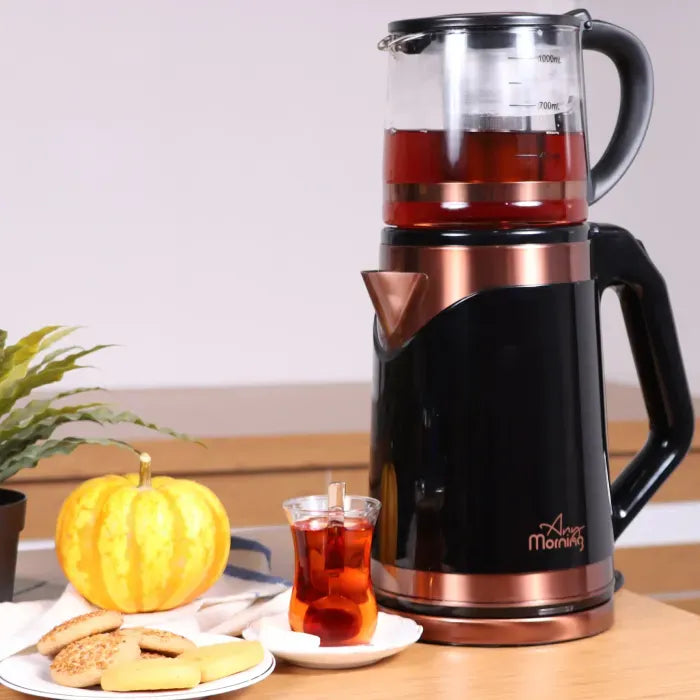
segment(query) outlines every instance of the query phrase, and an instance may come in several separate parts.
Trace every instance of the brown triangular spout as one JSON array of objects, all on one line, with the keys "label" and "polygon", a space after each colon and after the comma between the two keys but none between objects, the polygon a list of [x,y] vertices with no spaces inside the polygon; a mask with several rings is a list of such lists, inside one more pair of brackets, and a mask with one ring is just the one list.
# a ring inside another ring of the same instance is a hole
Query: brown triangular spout
[{"label": "brown triangular spout", "polygon": [[375,309],[376,315],[384,334],[388,346],[392,349],[403,344],[407,338],[404,333],[405,319],[410,315],[416,312],[423,298],[427,286],[428,278],[426,274],[418,272],[386,271],[362,271],[362,276]]}]

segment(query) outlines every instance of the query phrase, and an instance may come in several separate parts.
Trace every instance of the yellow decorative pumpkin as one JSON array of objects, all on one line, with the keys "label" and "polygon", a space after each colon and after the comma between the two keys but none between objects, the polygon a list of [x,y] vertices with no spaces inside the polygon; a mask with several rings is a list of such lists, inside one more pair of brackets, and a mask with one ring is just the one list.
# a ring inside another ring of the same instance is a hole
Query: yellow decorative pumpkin
[{"label": "yellow decorative pumpkin", "polygon": [[80,485],[64,502],[58,517],[56,533],[56,552],[65,575],[81,595],[96,606],[128,613],[166,610],[188,603],[206,591],[222,574],[227,562],[230,548],[230,525],[223,505],[210,489],[194,481],[167,477],[151,477],[149,455],[142,453],[140,475],[94,477]]}]

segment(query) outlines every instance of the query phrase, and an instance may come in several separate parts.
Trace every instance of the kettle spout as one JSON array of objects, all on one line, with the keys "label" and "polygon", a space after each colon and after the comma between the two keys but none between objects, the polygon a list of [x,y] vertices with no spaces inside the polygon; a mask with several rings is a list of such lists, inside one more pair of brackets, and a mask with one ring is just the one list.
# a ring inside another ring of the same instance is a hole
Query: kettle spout
[{"label": "kettle spout", "polygon": [[387,344],[391,349],[401,346],[407,339],[405,332],[405,320],[416,313],[421,303],[427,287],[428,277],[425,273],[416,272],[388,271],[374,270],[361,273],[373,305]]}]

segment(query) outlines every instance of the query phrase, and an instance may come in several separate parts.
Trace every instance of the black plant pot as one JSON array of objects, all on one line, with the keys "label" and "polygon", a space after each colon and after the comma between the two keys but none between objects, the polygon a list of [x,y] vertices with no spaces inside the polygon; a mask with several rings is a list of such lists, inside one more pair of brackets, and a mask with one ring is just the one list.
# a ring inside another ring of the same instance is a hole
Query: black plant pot
[{"label": "black plant pot", "polygon": [[12,601],[19,538],[20,533],[24,527],[26,507],[26,496],[20,492],[7,489],[0,489],[0,602]]}]

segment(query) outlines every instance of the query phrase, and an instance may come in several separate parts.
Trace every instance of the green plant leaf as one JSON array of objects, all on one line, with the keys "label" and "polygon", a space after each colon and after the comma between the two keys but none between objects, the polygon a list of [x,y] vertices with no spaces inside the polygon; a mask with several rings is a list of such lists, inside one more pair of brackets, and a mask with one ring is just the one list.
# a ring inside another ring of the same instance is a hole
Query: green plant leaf
[{"label": "green plant leaf", "polygon": [[19,425],[0,424],[0,465],[5,463],[17,454],[34,444],[51,437],[57,428],[67,423],[86,422],[97,423],[101,425],[123,423],[142,426],[177,438],[192,441],[189,437],[175,431],[146,422],[131,412],[118,410],[111,406],[100,402],[95,402],[78,405],[59,407],[47,407],[33,415],[31,419]]},{"label": "green plant leaf", "polygon": [[6,425],[5,420],[0,425],[0,462],[1,464],[6,443],[25,440],[29,438],[33,441],[49,438],[50,434],[44,434],[44,429],[50,428],[51,432],[60,425],[67,422],[87,421],[103,423],[86,412],[90,409],[96,409],[104,405],[100,402],[88,403],[54,408],[50,406],[45,408],[32,416],[28,421],[18,425]]},{"label": "green plant leaf", "polygon": [[51,333],[42,340],[39,345],[39,352],[43,351],[60,340],[76,331],[81,327],[78,326],[65,326],[61,327],[58,327],[57,330]]},{"label": "green plant leaf", "polygon": [[45,365],[28,371],[26,375],[6,385],[0,384],[0,416],[8,412],[17,400],[26,396],[34,389],[44,385],[60,381],[66,372],[81,368],[77,363],[79,359],[110,346],[111,345],[99,345],[79,351]]},{"label": "green plant leaf", "polygon": [[62,327],[59,326],[47,326],[20,339],[17,343],[6,348],[0,364],[0,392],[3,385],[24,376],[33,357],[39,352],[43,341]]},{"label": "green plant leaf", "polygon": [[49,440],[39,444],[33,444],[21,452],[0,465],[0,482],[9,478],[22,469],[35,467],[40,460],[59,454],[70,454],[78,447],[82,445],[92,445],[117,446],[138,453],[134,447],[123,441],[106,438],[65,438],[56,440]]},{"label": "green plant leaf", "polygon": [[[114,347],[112,344],[100,344],[87,349],[78,347],[76,352],[44,364],[40,364],[27,371],[27,378],[33,377],[41,374],[45,371],[52,373],[58,371],[65,372],[74,369],[83,368],[75,363],[81,358],[107,348]],[[52,383],[59,379],[49,379],[47,383]]]},{"label": "green plant leaf", "polygon": [[54,402],[82,393],[100,391],[107,391],[101,387],[85,387],[70,390],[56,394],[45,399],[39,399],[30,401],[20,408],[14,410],[8,414],[0,423],[0,430],[4,430],[11,427],[22,426],[27,424],[38,414],[53,405]]},{"label": "green plant leaf", "polygon": [[76,350],[80,351],[85,349],[80,346],[75,345],[73,346],[67,346],[53,351],[44,355],[38,363],[32,367],[31,373],[35,373],[42,367],[57,359],[61,356]]},{"label": "green plant leaf", "polygon": [[37,351],[44,340],[63,327],[59,325],[52,325],[43,327],[24,336],[13,345],[7,346],[6,351],[7,354],[14,354],[24,349],[36,347]]},{"label": "green plant leaf", "polygon": [[5,430],[0,440],[0,465],[4,463],[30,446],[51,438],[56,429],[65,423],[91,420],[80,412],[93,406],[86,404],[81,406],[67,407],[53,411],[53,415],[48,415],[44,411],[40,420],[35,420],[24,426]]},{"label": "green plant leaf", "polygon": [[185,436],[170,429],[157,426],[151,423],[147,423],[133,413],[126,411],[121,411],[103,403],[96,402],[84,404],[57,408],[49,407],[34,416],[30,422],[20,426],[12,426],[4,428],[0,423],[0,464],[29,445],[49,438],[58,427],[67,423],[84,422],[93,422],[101,425],[123,423],[142,426],[181,439],[190,439]]},{"label": "green plant leaf", "polygon": [[97,387],[83,387],[69,390],[62,392],[57,393],[52,399],[57,401],[62,399],[68,397],[81,393],[94,392],[107,392],[108,390],[103,387],[95,386]]},{"label": "green plant leaf", "polygon": [[7,339],[8,334],[6,330],[0,329],[0,364],[2,363],[2,359],[4,355],[5,351],[5,347]]},{"label": "green plant leaf", "polygon": [[51,346],[75,331],[79,327],[47,326],[24,337],[13,345],[6,346],[7,333],[0,329],[0,483],[23,468],[36,466],[39,460],[57,454],[69,454],[82,444],[113,445],[137,451],[125,441],[108,438],[91,438],[69,437],[56,439],[52,437],[55,430],[66,423],[92,422],[100,425],[126,423],[143,427],[176,438],[200,443],[179,432],[145,421],[135,414],[98,401],[66,406],[55,405],[58,401],[74,395],[91,391],[103,391],[100,387],[79,388],[58,393],[44,399],[30,400],[25,405],[15,408],[15,404],[37,388],[60,381],[65,373],[85,367],[78,361],[111,345],[98,345],[88,348],[69,346],[46,352]]}]

